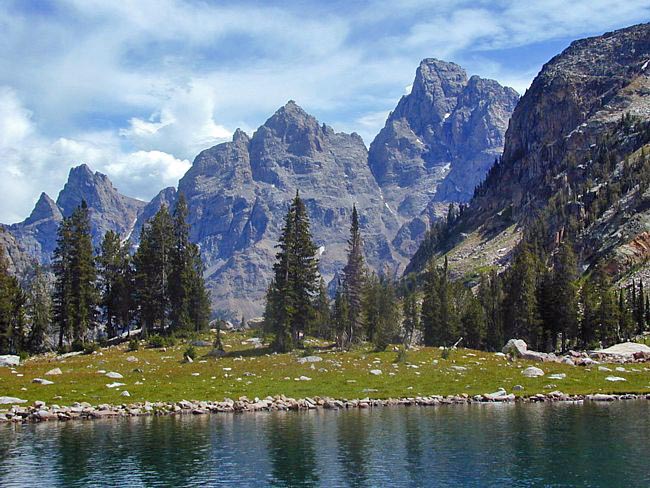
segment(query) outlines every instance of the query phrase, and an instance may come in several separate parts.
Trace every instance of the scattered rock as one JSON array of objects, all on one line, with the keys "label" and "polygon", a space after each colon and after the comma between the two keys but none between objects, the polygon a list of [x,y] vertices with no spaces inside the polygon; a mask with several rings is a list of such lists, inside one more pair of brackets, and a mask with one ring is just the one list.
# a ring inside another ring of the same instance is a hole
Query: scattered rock
[{"label": "scattered rock", "polygon": [[122,386],[126,386],[125,385],[124,383],[117,382],[116,382],[105,385],[109,388],[114,388]]},{"label": "scattered rock", "polygon": [[114,372],[109,372],[105,373],[105,376],[111,379],[122,379],[123,377],[120,373]]},{"label": "scattered rock", "polygon": [[128,356],[126,359],[127,362],[137,362],[140,360],[137,357],[133,356]]},{"label": "scattered rock", "polygon": [[566,374],[562,373],[556,373],[558,374],[553,374],[548,376],[549,379],[558,380],[564,379],[566,378]]},{"label": "scattered rock", "polygon": [[59,368],[54,368],[45,373],[45,375],[49,376],[56,375],[60,375],[62,374],[62,370]]},{"label": "scattered rock", "polygon": [[513,391],[523,391],[524,389],[525,388],[521,385],[516,385],[514,386],[513,387]]},{"label": "scattered rock", "polygon": [[323,360],[323,358],[319,356],[312,355],[310,356],[303,357],[298,359],[297,362],[301,364],[308,363],[312,363],[319,362]]},{"label": "scattered rock", "polygon": [[311,381],[311,378],[306,376],[300,376],[300,377],[296,379],[299,381]]},{"label": "scattered rock", "polygon": [[1,355],[0,358],[0,367],[12,367],[19,366],[20,364],[20,357],[16,355]]},{"label": "scattered rock", "polygon": [[598,370],[601,371],[606,372],[610,372],[613,371],[609,368],[605,366],[598,366]]},{"label": "scattered rock", "polygon": [[503,346],[502,352],[505,354],[509,354],[515,357],[519,357],[523,355],[527,350],[527,346],[526,342],[520,339],[510,339],[504,347]]},{"label": "scattered rock", "polygon": [[453,369],[457,371],[466,371],[467,369],[466,367],[454,365],[450,368]]},{"label": "scattered rock", "polygon": [[203,340],[195,340],[190,343],[190,344],[195,347],[211,347],[213,344],[211,342]]},{"label": "scattered rock", "polygon": [[382,371],[378,369],[372,369],[374,370],[370,370],[370,374],[375,375],[377,376],[382,374]]},{"label": "scattered rock", "polygon": [[25,403],[28,401],[16,397],[2,396],[0,396],[0,404],[9,404],[11,405],[16,404]]},{"label": "scattered rock", "polygon": [[530,378],[544,376],[544,371],[539,368],[532,366],[530,366],[522,371],[522,375],[523,375]]},{"label": "scattered rock", "polygon": [[624,378],[615,376],[608,376],[604,379],[607,381],[614,382],[621,382],[628,381]]},{"label": "scattered rock", "polygon": [[55,383],[52,381],[40,378],[35,378],[32,380],[32,384],[33,383],[44,385],[50,385]]},{"label": "scattered rock", "polygon": [[131,396],[129,392],[126,390],[125,390],[120,393],[120,396],[126,397],[130,397]]}]

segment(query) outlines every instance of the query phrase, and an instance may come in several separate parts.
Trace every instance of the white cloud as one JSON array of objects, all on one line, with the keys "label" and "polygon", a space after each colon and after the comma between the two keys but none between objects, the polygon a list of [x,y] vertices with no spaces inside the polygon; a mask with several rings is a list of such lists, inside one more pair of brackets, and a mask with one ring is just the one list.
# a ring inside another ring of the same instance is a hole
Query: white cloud
[{"label": "white cloud", "polygon": [[326,2],[242,3],[171,0],[109,1],[105,0],[63,0],[53,3],[58,14],[17,14],[26,3],[9,0],[0,10],[0,88],[0,107],[0,222],[25,218],[42,189],[55,198],[71,165],[83,162],[108,174],[123,193],[146,198],[177,180],[197,152],[227,138],[237,126],[250,133],[287,100],[293,99],[322,120],[344,130],[359,132],[368,145],[384,123],[385,114],[394,108],[422,58],[435,57],[459,61],[472,73],[494,78],[523,92],[540,67],[522,60],[512,68],[494,52],[551,40],[577,38],[645,20],[650,13],[647,0],[616,2],[612,0],[544,0],[529,2],[502,0],[373,0],[361,6],[354,2],[333,5]]},{"label": "white cloud", "polygon": [[166,151],[189,159],[193,158],[200,150],[231,138],[232,132],[215,122],[213,114],[216,108],[214,95],[211,89],[197,81],[193,81],[190,87],[174,90],[164,102],[159,112],[155,113],[147,120],[135,117],[130,119],[129,127],[121,130],[119,134],[130,140],[134,146],[142,149]]}]

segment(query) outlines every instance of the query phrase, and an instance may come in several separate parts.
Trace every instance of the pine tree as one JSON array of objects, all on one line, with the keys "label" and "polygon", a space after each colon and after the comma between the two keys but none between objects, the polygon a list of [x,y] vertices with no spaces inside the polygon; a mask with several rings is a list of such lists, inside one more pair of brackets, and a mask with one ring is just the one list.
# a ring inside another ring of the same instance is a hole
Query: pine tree
[{"label": "pine tree", "polygon": [[9,264],[5,254],[4,248],[0,245],[0,354],[16,354],[20,352],[24,349],[24,327],[25,323],[24,316],[25,295],[20,286],[17,279],[9,273],[8,266]]},{"label": "pine tree", "polygon": [[329,339],[333,338],[331,327],[330,306],[330,301],[324,279],[320,277],[318,295],[316,301],[316,318],[313,329],[313,334],[320,338]]},{"label": "pine tree", "polygon": [[486,324],[485,312],[479,300],[472,295],[471,291],[467,291],[465,301],[465,309],[461,318],[462,332],[464,339],[464,343],[467,347],[475,349],[483,349],[486,335],[485,322]]},{"label": "pine tree", "polygon": [[363,246],[360,231],[358,215],[356,206],[353,206],[350,231],[350,238],[348,241],[348,248],[347,263],[343,270],[343,287],[349,306],[349,310],[350,316],[348,322],[348,328],[345,332],[343,343],[348,345],[361,339],[360,335],[363,328],[362,317],[362,296],[365,275],[363,253]]},{"label": "pine tree", "polygon": [[504,304],[504,316],[507,327],[504,332],[506,337],[525,339],[535,350],[540,348],[541,336],[540,332],[541,320],[538,302],[538,290],[540,267],[539,261],[528,245],[524,244],[516,253],[506,278]]},{"label": "pine tree", "polygon": [[171,267],[169,279],[170,325],[172,330],[190,330],[194,328],[190,317],[190,302],[192,282],[195,278],[193,271],[193,264],[191,260],[191,244],[189,240],[189,227],[187,223],[188,209],[184,195],[181,193],[177,200],[173,217],[173,241],[171,253]]},{"label": "pine tree", "polygon": [[564,243],[557,254],[552,275],[552,287],[550,307],[552,311],[553,324],[552,330],[552,350],[557,349],[557,336],[561,334],[563,351],[567,349],[567,338],[576,336],[578,329],[578,297],[577,288],[578,272],[576,258],[570,243]]},{"label": "pine tree", "polygon": [[136,304],[142,329],[142,335],[146,336],[157,329],[161,332],[166,332],[168,327],[168,319],[170,311],[169,294],[169,280],[172,266],[173,228],[173,222],[166,206],[163,205],[151,221],[147,222],[142,231],[139,247],[134,257],[135,270],[135,288]]},{"label": "pine tree", "polygon": [[98,263],[99,286],[100,290],[100,303],[108,337],[115,337],[120,329],[128,327],[131,306],[130,287],[131,272],[129,263],[130,259],[127,246],[122,244],[119,234],[110,229],[105,235],[100,248],[100,254],[97,259]]},{"label": "pine tree", "polygon": [[82,349],[90,331],[96,324],[96,308],[98,300],[98,294],[96,286],[97,273],[91,238],[89,210],[84,200],[81,205],[73,211],[72,215],[64,219],[58,230],[57,248],[55,249],[53,267],[55,276],[54,309],[54,321],[59,330],[59,347],[62,347],[65,338],[73,341],[73,346],[77,349]]},{"label": "pine tree", "polygon": [[439,280],[438,271],[433,261],[430,261],[425,274],[423,288],[423,300],[421,310],[421,324],[423,331],[423,341],[426,346],[440,345],[441,332]]},{"label": "pine tree", "polygon": [[51,325],[52,315],[51,286],[46,274],[40,266],[36,266],[29,287],[27,295],[27,307],[28,319],[30,326],[30,330],[27,341],[27,350],[33,354],[43,352],[46,348],[46,338]]},{"label": "pine tree", "polygon": [[383,351],[391,341],[397,337],[399,330],[399,308],[397,304],[395,289],[390,279],[384,276],[378,276],[373,273],[366,281],[363,292],[362,307],[363,316],[364,320],[367,325],[367,337],[375,346],[376,350]]},{"label": "pine tree", "polygon": [[420,308],[418,302],[416,290],[410,290],[405,295],[402,303],[403,311],[404,345],[408,348],[412,344],[415,331],[420,329]]},{"label": "pine tree", "polygon": [[187,283],[187,287],[189,295],[188,305],[189,309],[189,323],[194,326],[194,331],[198,332],[208,328],[211,311],[209,295],[207,291],[203,274],[204,270],[204,265],[200,253],[199,247],[195,244],[191,243],[188,249],[190,268],[188,272],[189,278]]},{"label": "pine tree", "polygon": [[503,330],[502,311],[503,292],[501,281],[495,270],[491,270],[489,274],[482,275],[479,288],[478,296],[485,313],[486,323],[486,346],[488,350],[501,350],[505,342]]},{"label": "pine tree", "polygon": [[333,324],[337,339],[337,343],[339,347],[343,347],[343,341],[347,331],[349,330],[349,305],[345,293],[343,293],[342,288],[339,283],[336,293],[334,303],[333,303],[331,315]]},{"label": "pine tree", "polygon": [[297,191],[286,215],[284,227],[277,247],[279,248],[274,266],[274,278],[266,298],[267,303],[265,319],[270,329],[275,333],[274,350],[281,352],[287,352],[300,344],[302,336],[316,316],[314,301],[318,288],[319,279],[318,270],[318,260],[316,256],[316,247],[312,240],[306,208]]},{"label": "pine tree", "polygon": [[634,332],[635,324],[631,305],[627,299],[626,294],[624,289],[620,289],[618,299],[618,316],[619,320],[618,327],[618,340],[630,340]]}]

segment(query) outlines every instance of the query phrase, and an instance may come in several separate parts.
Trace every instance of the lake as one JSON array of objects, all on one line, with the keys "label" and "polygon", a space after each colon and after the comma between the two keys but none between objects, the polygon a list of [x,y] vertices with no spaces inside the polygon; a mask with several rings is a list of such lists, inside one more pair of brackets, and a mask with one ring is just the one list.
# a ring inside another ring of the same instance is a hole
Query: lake
[{"label": "lake", "polygon": [[621,486],[625,485],[650,486],[650,401],[629,401],[609,403],[495,404],[430,407],[386,407],[374,410],[287,412],[164,417],[148,417],[17,425],[0,425],[0,487],[45,486],[271,486],[471,486]]}]

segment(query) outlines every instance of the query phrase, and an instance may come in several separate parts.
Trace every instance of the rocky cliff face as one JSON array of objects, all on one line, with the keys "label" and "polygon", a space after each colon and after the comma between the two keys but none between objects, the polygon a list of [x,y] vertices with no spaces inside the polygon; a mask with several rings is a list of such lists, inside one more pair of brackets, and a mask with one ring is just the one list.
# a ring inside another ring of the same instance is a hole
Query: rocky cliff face
[{"label": "rocky cliff face", "polygon": [[[463,218],[451,231],[456,246],[449,251],[449,242],[442,244],[452,263],[456,254],[464,264],[475,263],[482,266],[501,265],[520,235],[539,215],[543,215],[550,239],[560,239],[568,225],[573,227],[585,266],[603,258],[608,262],[613,273],[620,276],[649,257],[646,234],[650,231],[649,193],[639,192],[639,186],[628,187],[623,180],[626,167],[641,170],[644,147],[648,141],[647,127],[650,120],[650,24],[643,24],[575,42],[545,65],[515,109],[506,135],[502,164],[493,170]],[[595,199],[606,207],[594,210]],[[500,242],[489,253],[490,242]]]},{"label": "rocky cliff face", "polygon": [[45,192],[41,195],[29,217],[23,222],[7,226],[7,230],[14,236],[23,252],[43,264],[48,264],[56,247],[56,235],[58,227],[63,217],[71,214],[84,199],[89,206],[93,241],[97,247],[107,230],[113,230],[124,236],[130,235],[135,225],[137,217],[147,203],[120,194],[114,187],[106,175],[97,172],[93,173],[86,164],[71,169],[68,180],[55,202]]},{"label": "rocky cliff face", "polygon": [[468,79],[465,70],[455,64],[433,59],[424,59],[418,68],[411,92],[403,97],[388,118],[385,126],[370,145],[369,164],[388,204],[402,225],[394,244],[404,255],[409,256],[415,251],[431,219],[444,213],[449,202],[463,202],[470,199],[475,188],[483,179],[487,171],[502,151],[509,118],[518,100],[518,95],[513,89],[501,86],[495,81],[473,76]]},{"label": "rocky cliff face", "polygon": [[250,317],[258,315],[262,309],[262,299],[270,278],[276,251],[275,247],[290,200],[298,189],[308,208],[314,238],[320,249],[320,269],[325,278],[330,280],[344,264],[351,211],[354,203],[359,209],[367,259],[374,268],[395,267],[401,262],[391,248],[389,237],[397,231],[398,222],[381,197],[381,193],[367,163],[367,151],[359,135],[338,133],[306,113],[291,100],[270,118],[250,137],[240,130],[235,133],[232,141],[206,150],[198,155],[192,167],[179,183],[179,192],[184,194],[189,203],[192,240],[200,244],[207,268],[206,274],[214,303],[223,310],[239,311]]}]

